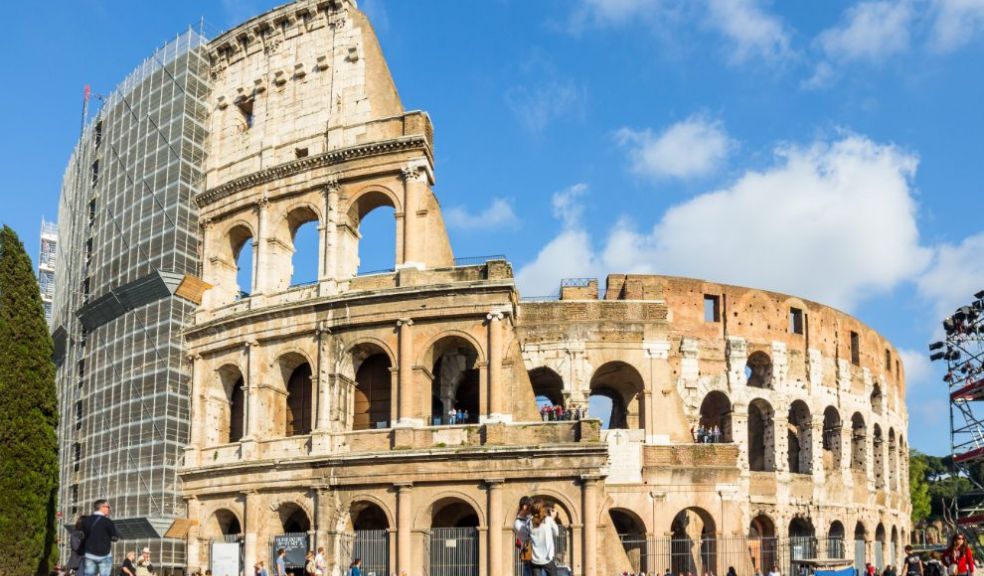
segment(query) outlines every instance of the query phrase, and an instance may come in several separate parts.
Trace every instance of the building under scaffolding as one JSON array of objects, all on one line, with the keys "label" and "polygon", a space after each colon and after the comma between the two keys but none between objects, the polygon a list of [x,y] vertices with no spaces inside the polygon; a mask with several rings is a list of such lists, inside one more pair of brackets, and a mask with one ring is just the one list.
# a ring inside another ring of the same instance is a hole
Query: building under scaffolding
[{"label": "building under scaffolding", "polygon": [[[167,572],[185,562],[184,540],[164,537],[174,518],[186,514],[175,474],[188,439],[188,375],[181,355],[180,334],[191,318],[195,297],[184,290],[197,270],[197,215],[192,197],[201,192],[208,68],[202,35],[190,30],[156,51],[103,100],[101,108],[86,125],[65,172],[59,208],[58,280],[55,292],[52,324],[61,414],[59,433],[61,463],[59,506],[63,525],[88,512],[95,498],[111,497],[114,517],[128,529],[129,540],[119,543],[114,553],[118,559],[123,551],[149,546],[156,566]],[[62,558],[67,557],[67,538],[62,538]],[[145,518],[155,530],[146,530]]]},{"label": "building under scaffolding", "polygon": [[46,320],[50,328],[51,322],[55,287],[56,269],[56,255],[58,240],[58,231],[57,224],[42,220],[41,226],[40,245],[38,264],[38,278],[40,290]]}]

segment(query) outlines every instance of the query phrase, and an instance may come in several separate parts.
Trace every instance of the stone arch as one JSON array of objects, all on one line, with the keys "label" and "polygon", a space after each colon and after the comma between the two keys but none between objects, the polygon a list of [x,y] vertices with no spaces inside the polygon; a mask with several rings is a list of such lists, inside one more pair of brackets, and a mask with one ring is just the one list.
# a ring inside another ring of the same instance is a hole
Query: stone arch
[{"label": "stone arch", "polygon": [[224,537],[241,535],[243,531],[242,528],[243,524],[239,514],[234,510],[228,507],[221,506],[216,508],[209,513],[205,522],[201,533],[201,537],[211,539],[220,539]]},{"label": "stone arch", "polygon": [[376,209],[388,207],[393,209],[394,217],[393,221],[395,245],[393,247],[394,267],[403,263],[402,253],[401,222],[397,215],[404,213],[399,197],[388,188],[375,184],[371,184],[354,193],[340,210],[344,217],[345,226],[339,231],[340,278],[353,278],[360,270],[361,261],[360,252],[360,244],[362,237],[360,226],[365,217]]},{"label": "stone arch", "polygon": [[855,540],[859,540],[864,541],[867,537],[867,531],[862,521],[858,520],[855,525],[854,536]]},{"label": "stone arch", "polygon": [[843,523],[838,520],[832,521],[828,530],[828,539],[841,539],[845,538],[846,532]]},{"label": "stone arch", "polygon": [[541,366],[528,371],[528,373],[536,400],[538,405],[542,403],[557,406],[565,406],[564,386],[563,379],[559,374],[549,367]]},{"label": "stone arch", "polygon": [[894,566],[897,564],[897,560],[900,550],[899,531],[896,526],[892,526],[890,531],[889,548],[889,563]]},{"label": "stone arch", "polygon": [[[644,428],[645,420],[643,395],[644,381],[638,370],[629,363],[621,361],[610,361],[598,367],[593,373],[590,381],[589,410],[591,409],[591,397],[606,397],[611,404],[611,411],[605,429],[631,429]],[[604,424],[606,419],[602,418]]]},{"label": "stone arch", "polygon": [[644,521],[634,512],[625,508],[610,508],[608,513],[633,572],[637,573],[648,569],[649,557],[649,552],[646,539],[647,530]]},{"label": "stone arch", "polygon": [[824,411],[823,435],[822,440],[823,458],[824,468],[829,471],[840,470],[842,463],[842,446],[841,441],[842,427],[842,423],[840,415],[837,409],[833,406],[828,406]]},{"label": "stone arch", "polygon": [[771,517],[764,513],[759,513],[750,521],[748,536],[751,538],[776,538],[775,524]]},{"label": "stone arch", "polygon": [[747,425],[749,466],[751,471],[763,471],[768,472],[775,471],[775,450],[774,413],[772,406],[765,399],[756,398],[749,404]]},{"label": "stone arch", "polygon": [[851,470],[866,471],[867,445],[867,430],[864,418],[859,412],[855,412],[852,416],[851,457]]},{"label": "stone arch", "polygon": [[275,362],[280,371],[283,395],[281,401],[277,403],[274,413],[275,432],[279,435],[292,436],[309,434],[313,430],[315,396],[312,363],[305,353],[293,349],[281,353]]},{"label": "stone arch", "polygon": [[[306,202],[297,202],[285,210],[284,220],[286,228],[283,240],[289,243],[289,252],[286,256],[289,260],[289,264],[285,287],[309,282],[318,278],[321,266],[320,254],[324,253],[321,243],[321,236],[318,230],[321,226],[323,221],[319,209]],[[298,235],[302,228],[312,225],[314,226],[315,246],[311,255],[306,246],[298,246]],[[298,278],[296,274],[300,258],[306,260],[313,262],[314,278]]]},{"label": "stone arch", "polygon": [[874,413],[879,415],[883,413],[884,397],[880,384],[875,382],[872,387],[872,391],[870,397],[870,405]]},{"label": "stone arch", "polygon": [[898,446],[896,440],[896,435],[894,429],[890,427],[888,434],[888,484],[890,489],[894,491],[899,488],[898,484]]},{"label": "stone arch", "polygon": [[[564,525],[571,526],[581,523],[577,513],[577,509],[567,496],[558,491],[551,489],[538,489],[530,496],[534,499],[539,498],[543,499],[546,503],[552,505],[559,510],[559,518]],[[507,510],[505,517],[505,521],[508,526],[512,526],[516,516],[513,510]]]},{"label": "stone arch", "polygon": [[711,440],[724,442],[728,443],[733,442],[732,419],[733,410],[730,399],[723,391],[711,391],[704,398],[701,404],[699,426],[705,430],[718,430],[718,435],[711,434]]},{"label": "stone arch", "polygon": [[466,527],[483,528],[485,524],[480,507],[472,499],[459,494],[454,495],[445,495],[434,499],[424,512],[430,528],[461,528]]},{"label": "stone arch", "polygon": [[[206,280],[217,288],[212,288],[219,296],[216,304],[221,305],[230,303],[244,295],[248,295],[256,289],[255,282],[256,276],[254,247],[257,237],[253,226],[244,220],[237,219],[218,234],[218,241],[214,243],[217,259],[210,262],[211,275]],[[240,272],[242,267],[248,267],[248,273],[243,275],[248,284],[244,286],[239,281]],[[250,262],[243,261],[248,255]]]},{"label": "stone arch", "polygon": [[245,412],[246,408],[244,384],[244,377],[240,367],[234,363],[225,363],[215,371],[215,377],[209,385],[211,389],[207,398],[209,406],[206,410],[214,416],[208,419],[209,424],[214,424],[213,429],[207,430],[206,435],[213,436],[210,444],[219,445],[241,441],[245,431]]},{"label": "stone arch", "polygon": [[771,517],[764,513],[759,513],[750,521],[748,533],[748,546],[753,568],[761,573],[765,573],[777,563],[778,554],[775,524]]},{"label": "stone arch", "polygon": [[876,527],[873,544],[875,559],[875,566],[880,569],[885,566],[886,546],[886,531],[883,523],[880,522]]},{"label": "stone arch", "polygon": [[354,381],[355,375],[361,362],[367,355],[360,356],[360,350],[373,350],[385,354],[388,358],[391,365],[395,366],[397,361],[396,356],[391,345],[382,339],[371,336],[361,336],[346,344],[339,356],[339,365],[337,371],[347,377]]},{"label": "stone arch", "polygon": [[388,530],[395,527],[391,513],[376,500],[358,499],[351,502],[348,508],[347,527],[353,531],[368,530]]},{"label": "stone arch", "polygon": [[773,368],[771,357],[765,351],[756,351],[749,355],[746,361],[745,372],[747,386],[755,388],[760,388],[769,389],[773,388],[772,376]]},{"label": "stone arch", "polygon": [[791,538],[811,538],[815,537],[815,529],[812,520],[807,516],[795,516],[790,521],[788,529],[788,536]]},{"label": "stone arch", "polygon": [[803,400],[796,400],[790,406],[787,418],[787,451],[789,471],[792,473],[807,474],[812,474],[812,418],[809,408]]},{"label": "stone arch", "polygon": [[385,501],[373,495],[360,493],[348,498],[342,509],[349,512],[339,515],[337,529],[341,531],[349,531],[358,529],[356,525],[356,521],[361,513],[366,510],[372,508],[377,509],[382,515],[375,517],[386,523],[386,528],[389,529],[396,526],[396,520],[393,512]]},{"label": "stone arch", "polygon": [[447,421],[450,410],[454,409],[460,413],[468,412],[465,423],[477,422],[479,418],[481,377],[480,368],[484,363],[481,347],[475,339],[466,333],[458,331],[446,331],[431,341],[424,353],[422,365],[431,369],[431,417],[437,421]]},{"label": "stone arch", "polygon": [[873,424],[872,445],[872,464],[875,486],[876,489],[884,489],[885,483],[884,440],[882,434],[882,430],[878,423]]},{"label": "stone arch", "polygon": [[312,530],[312,515],[305,505],[292,501],[288,500],[279,503],[273,508],[274,520],[279,522],[281,533],[306,533]]},{"label": "stone arch", "polygon": [[716,551],[716,523],[712,515],[701,507],[689,507],[680,511],[674,516],[670,526],[672,544],[671,565],[673,574],[686,573],[694,567],[698,568],[697,573],[702,573],[706,571],[716,571],[717,558]]},{"label": "stone arch", "polygon": [[833,520],[827,532],[827,543],[826,547],[827,551],[826,556],[829,558],[847,558],[846,550],[847,550],[845,543],[846,539],[846,531],[843,523],[838,520]]}]

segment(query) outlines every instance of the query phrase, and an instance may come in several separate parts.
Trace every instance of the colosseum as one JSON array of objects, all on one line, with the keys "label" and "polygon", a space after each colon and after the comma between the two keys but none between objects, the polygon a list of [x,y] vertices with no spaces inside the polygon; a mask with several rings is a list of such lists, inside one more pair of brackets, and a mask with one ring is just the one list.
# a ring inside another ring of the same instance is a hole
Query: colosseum
[{"label": "colosseum", "polygon": [[[210,70],[204,190],[195,197],[199,216],[202,301],[183,337],[192,375],[190,439],[179,474],[189,522],[186,544],[188,571],[209,568],[214,543],[239,543],[246,571],[291,539],[302,549],[324,547],[336,575],[358,556],[371,574],[495,575],[515,573],[516,555],[512,526],[520,496],[540,496],[556,507],[562,526],[557,559],[577,575],[606,576],[627,571],[724,574],[731,565],[743,576],[779,565],[786,574],[805,558],[847,558],[856,563],[895,564],[910,533],[904,373],[898,352],[890,342],[851,316],[814,302],[772,292],[669,276],[610,274],[606,279],[559,279],[559,298],[523,299],[505,258],[455,260],[434,191],[433,127],[426,113],[404,110],[371,25],[352,0],[299,0],[247,21],[207,43]],[[392,208],[396,237],[394,270],[360,274],[360,221],[377,208]],[[295,232],[309,222],[318,228],[317,282],[294,284]],[[250,286],[239,285],[243,266],[252,266]]]}]

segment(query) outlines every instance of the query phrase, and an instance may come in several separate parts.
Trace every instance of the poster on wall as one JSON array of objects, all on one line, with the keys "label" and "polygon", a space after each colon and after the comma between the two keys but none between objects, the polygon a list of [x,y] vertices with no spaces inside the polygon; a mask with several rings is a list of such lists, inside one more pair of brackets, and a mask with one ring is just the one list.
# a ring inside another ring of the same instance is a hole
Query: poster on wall
[{"label": "poster on wall", "polygon": [[240,565],[240,543],[229,543],[213,542],[211,550],[211,559],[210,566],[212,575],[217,576],[238,576],[241,570]]},{"label": "poster on wall", "polygon": [[[281,548],[285,548],[285,563],[287,568],[302,568],[305,564],[305,557],[308,550],[308,534],[303,534],[297,535],[291,534],[274,536],[273,556],[276,557],[276,551]],[[222,576],[217,574],[213,571],[213,576]]]}]

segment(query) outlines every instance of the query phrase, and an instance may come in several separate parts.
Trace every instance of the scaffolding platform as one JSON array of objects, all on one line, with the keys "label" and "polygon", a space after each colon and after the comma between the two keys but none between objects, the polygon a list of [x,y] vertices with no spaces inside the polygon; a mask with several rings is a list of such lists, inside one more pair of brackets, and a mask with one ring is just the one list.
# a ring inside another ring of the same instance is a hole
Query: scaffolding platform
[{"label": "scaffolding platform", "polygon": [[977,401],[984,400],[984,378],[974,381],[951,392],[951,401]]}]

